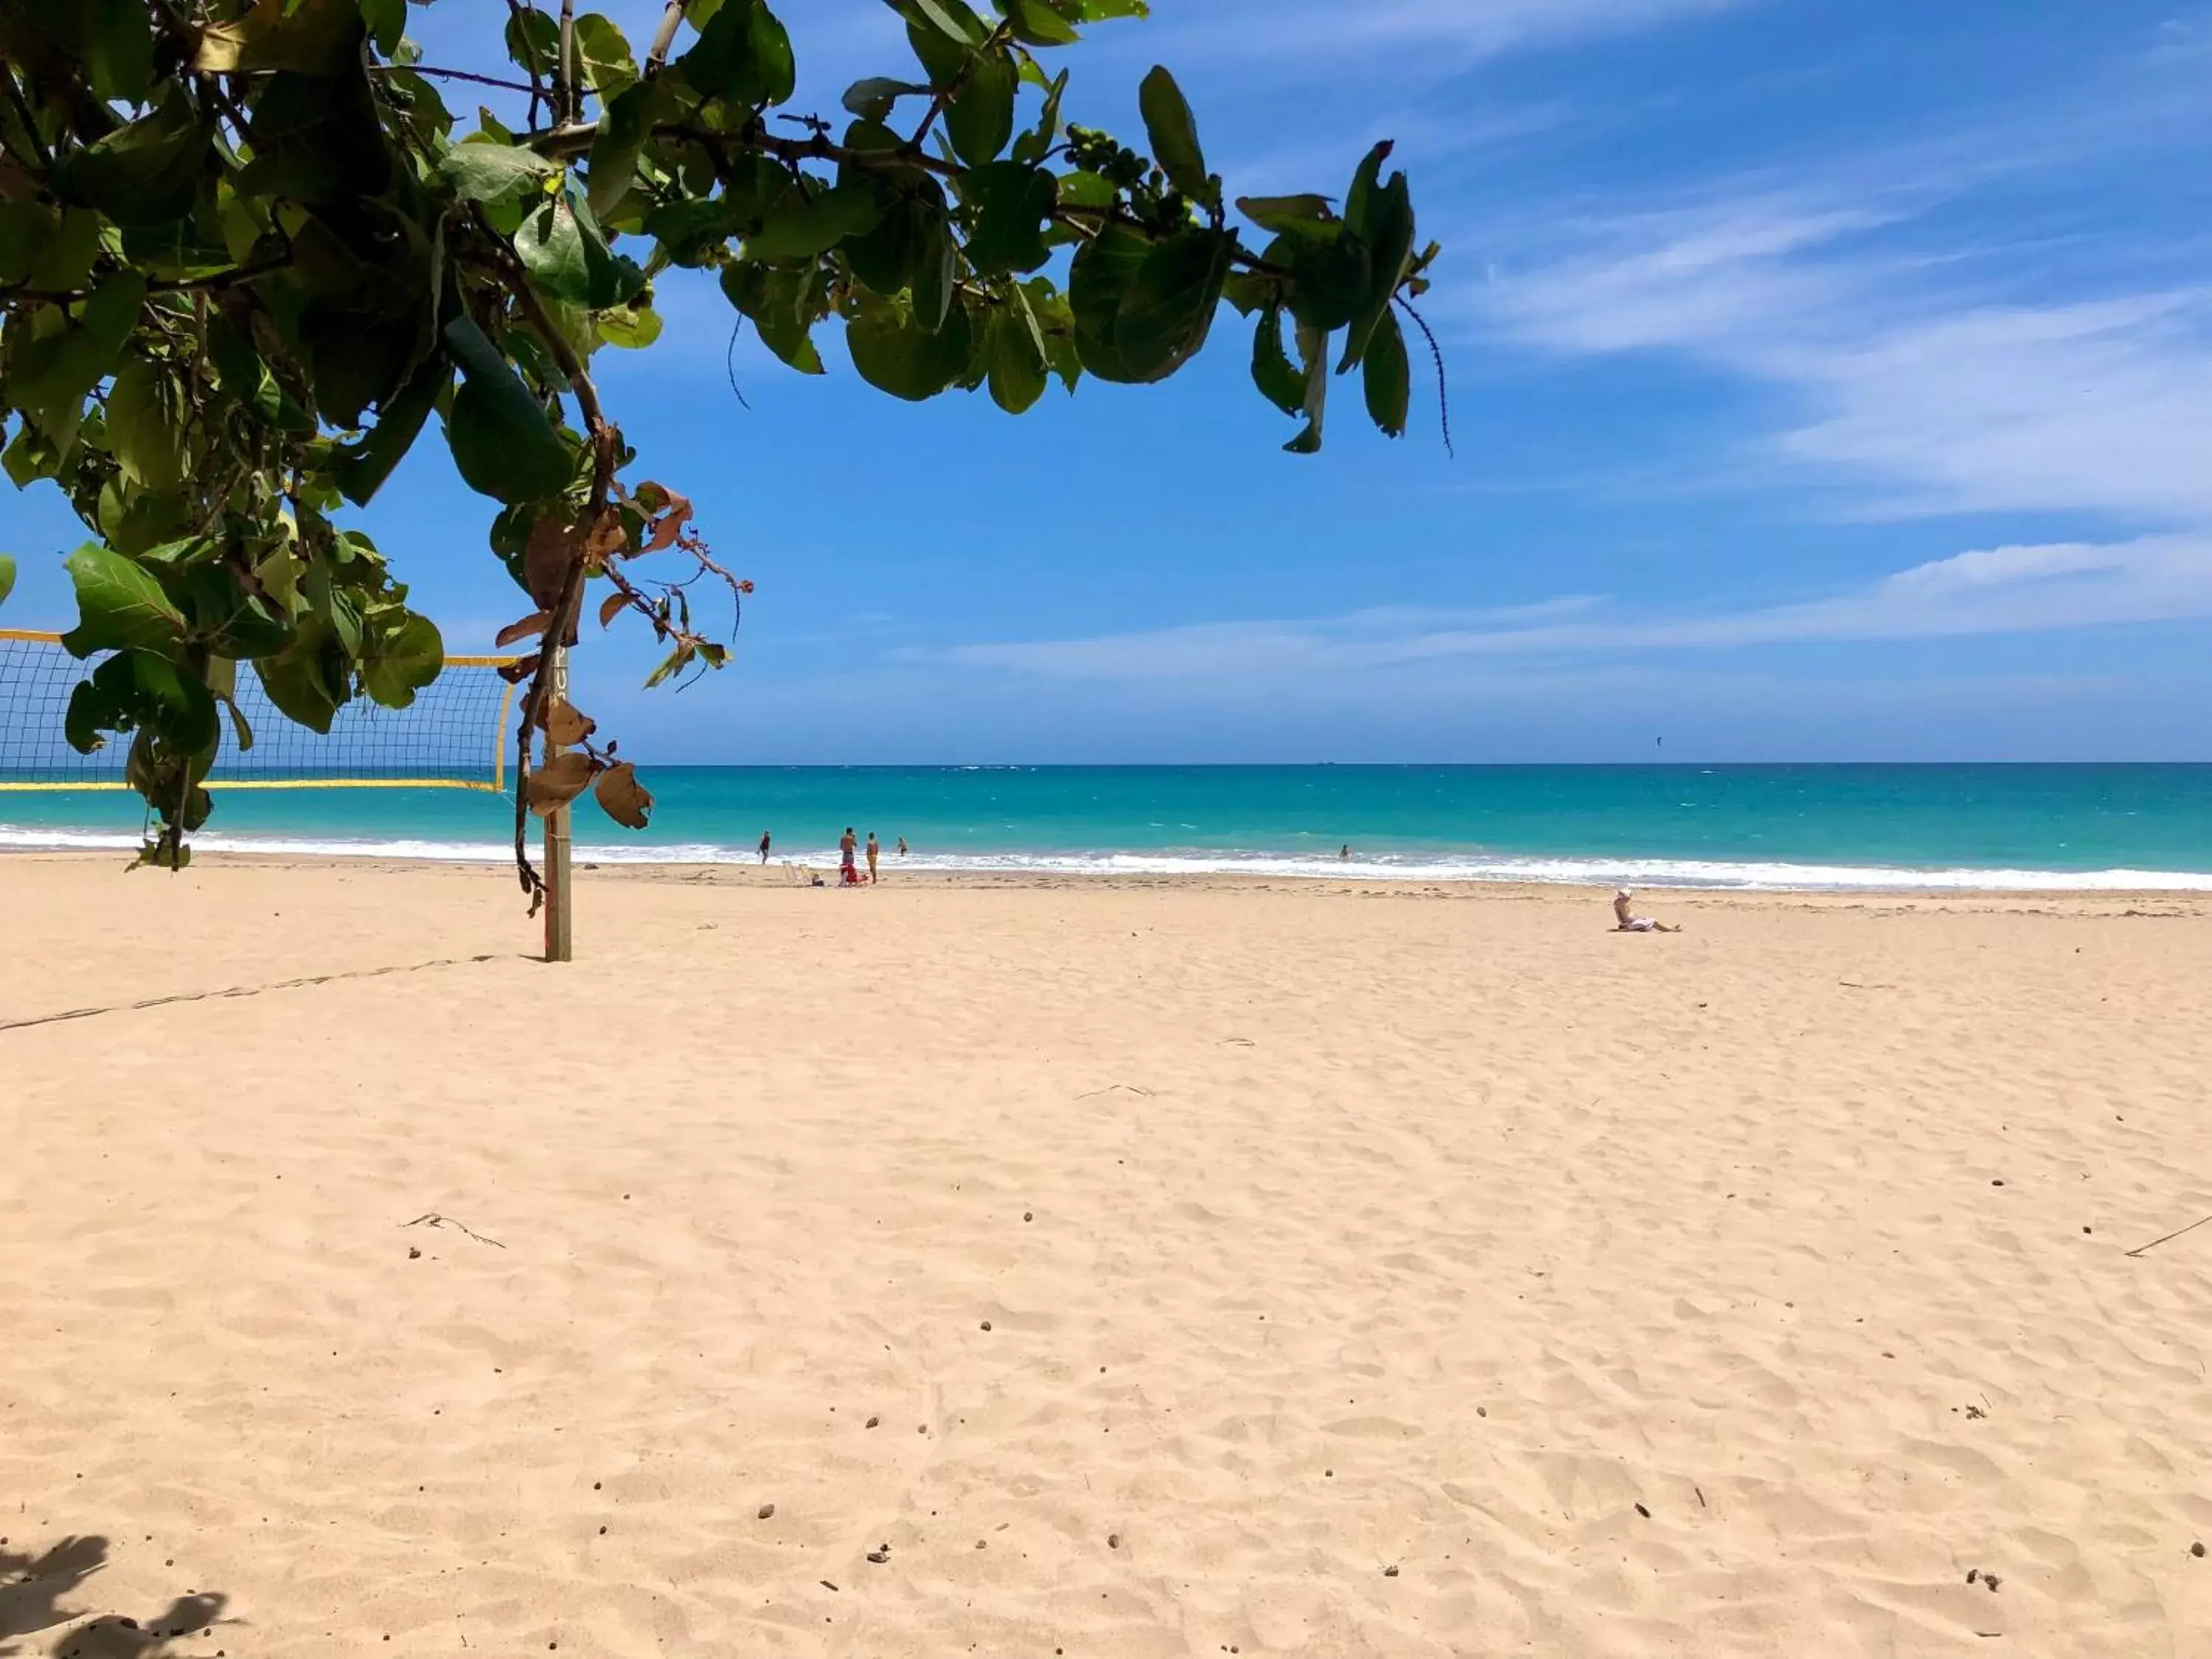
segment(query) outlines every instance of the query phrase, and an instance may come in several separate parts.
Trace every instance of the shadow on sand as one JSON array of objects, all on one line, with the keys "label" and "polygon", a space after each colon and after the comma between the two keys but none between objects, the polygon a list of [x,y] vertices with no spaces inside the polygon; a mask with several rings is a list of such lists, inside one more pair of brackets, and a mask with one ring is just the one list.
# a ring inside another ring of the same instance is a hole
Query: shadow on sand
[{"label": "shadow on sand", "polygon": [[145,1619],[121,1613],[94,1612],[93,1607],[66,1605],[108,1561],[109,1541],[100,1536],[72,1536],[38,1556],[0,1549],[0,1657],[46,1654],[52,1659],[159,1659],[180,1654],[172,1641],[209,1633],[221,1621],[227,1595],[199,1591],[174,1600],[167,1608]]}]

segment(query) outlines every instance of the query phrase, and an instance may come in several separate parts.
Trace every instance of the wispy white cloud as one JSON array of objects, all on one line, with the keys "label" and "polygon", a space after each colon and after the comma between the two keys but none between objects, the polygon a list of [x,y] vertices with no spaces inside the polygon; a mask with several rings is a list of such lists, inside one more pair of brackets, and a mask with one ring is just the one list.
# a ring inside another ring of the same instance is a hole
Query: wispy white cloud
[{"label": "wispy white cloud", "polygon": [[1325,52],[1339,55],[1368,49],[1420,50],[1444,54],[1457,65],[1519,49],[1547,46],[1725,11],[1746,4],[1747,0],[1155,0],[1154,16],[1184,44],[1214,44],[1249,57]]},{"label": "wispy white cloud", "polygon": [[1716,650],[1794,642],[1907,640],[2057,630],[2166,620],[2212,618],[2212,538],[2173,535],[2109,544],[2081,543],[2007,546],[1972,551],[1906,569],[1865,588],[1816,600],[1719,613],[1626,615],[1583,597],[1510,611],[1458,614],[1390,610],[1323,619],[1225,622],[1079,639],[968,645],[899,653],[901,657],[1065,679],[1248,681],[1324,672],[1340,674],[1455,658],[1618,656],[1644,651]]},{"label": "wispy white cloud", "polygon": [[1458,295],[1458,318],[1482,334],[1560,354],[1672,352],[1796,394],[1805,416],[1765,446],[1774,462],[1843,471],[1870,488],[1862,510],[1890,514],[1990,510],[2098,511],[2140,524],[2179,526],[2212,522],[2212,472],[2202,461],[2212,442],[2212,288],[2164,289],[2024,303],[2003,297],[2001,281],[1962,271],[1964,261],[1906,247],[1887,233],[1913,224],[1940,196],[1899,192],[1844,202],[1810,192],[1754,194],[1677,213],[1638,215],[1576,228],[1567,234],[1581,246],[1504,273]]}]

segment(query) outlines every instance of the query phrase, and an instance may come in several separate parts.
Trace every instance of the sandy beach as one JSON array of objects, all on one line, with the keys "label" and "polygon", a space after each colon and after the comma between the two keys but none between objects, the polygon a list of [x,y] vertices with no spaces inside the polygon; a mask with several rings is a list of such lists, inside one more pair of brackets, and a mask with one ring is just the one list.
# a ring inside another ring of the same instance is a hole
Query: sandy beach
[{"label": "sandy beach", "polygon": [[108,1659],[424,1655],[1246,1656],[2202,1656],[2211,1645],[2212,1224],[2130,1254],[2212,1213],[2206,1086],[2212,903],[2169,896],[1908,899],[1644,894],[1680,936],[1614,936],[1602,893],[1273,882],[899,882],[854,894],[714,872],[587,872],[571,967],[540,964],[511,878],[496,871],[207,860],[175,878],[94,858],[0,858],[0,1654]]}]

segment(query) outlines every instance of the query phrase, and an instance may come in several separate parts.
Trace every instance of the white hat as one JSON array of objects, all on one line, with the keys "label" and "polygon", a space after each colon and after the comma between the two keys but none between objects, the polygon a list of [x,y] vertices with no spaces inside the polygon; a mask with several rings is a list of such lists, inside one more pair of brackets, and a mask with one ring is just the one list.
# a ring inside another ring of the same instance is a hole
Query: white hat
[{"label": "white hat", "polygon": [[1625,886],[1617,890],[1617,897],[1626,898],[1632,896],[1632,890]]}]

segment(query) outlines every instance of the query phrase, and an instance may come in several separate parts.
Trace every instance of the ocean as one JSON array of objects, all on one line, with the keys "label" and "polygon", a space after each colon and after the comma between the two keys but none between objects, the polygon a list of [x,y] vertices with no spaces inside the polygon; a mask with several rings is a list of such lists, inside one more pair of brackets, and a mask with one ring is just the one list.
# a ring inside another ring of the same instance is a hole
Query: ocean
[{"label": "ocean", "polygon": [[[762,830],[773,832],[775,859],[829,864],[843,827],[881,837],[888,868],[1115,874],[1224,872],[1376,879],[1485,879],[1733,889],[2212,889],[2212,765],[1955,765],[646,768],[641,773],[657,799],[650,831],[622,831],[585,800],[575,811],[577,857],[592,862],[740,862],[751,860]],[[206,848],[496,862],[507,857],[512,804],[490,793],[417,790],[218,791],[216,817],[197,841]],[[118,793],[0,793],[0,850],[133,846],[140,821],[136,798]],[[902,836],[913,851],[902,860],[890,850]]]}]

